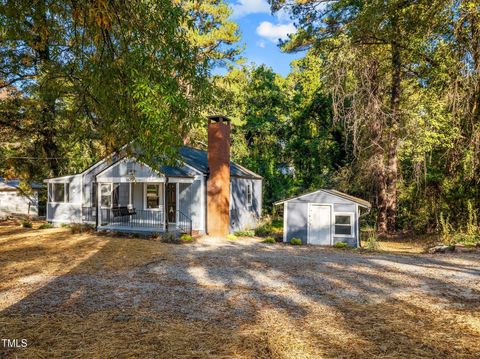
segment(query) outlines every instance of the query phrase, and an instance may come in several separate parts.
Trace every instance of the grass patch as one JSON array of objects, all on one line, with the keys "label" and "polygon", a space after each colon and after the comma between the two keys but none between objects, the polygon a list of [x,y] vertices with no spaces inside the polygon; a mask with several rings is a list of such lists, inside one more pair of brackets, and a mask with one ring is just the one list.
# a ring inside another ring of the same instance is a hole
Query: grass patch
[{"label": "grass patch", "polygon": [[255,231],[253,230],[241,230],[239,231],[235,231],[234,234],[235,236],[240,237],[254,237],[255,235]]},{"label": "grass patch", "polygon": [[350,246],[346,243],[342,242],[338,242],[334,244],[334,247],[337,248],[344,249],[349,247]]},{"label": "grass patch", "polygon": [[180,237],[180,240],[185,242],[189,242],[194,241],[194,238],[190,235],[186,234],[182,234]]},{"label": "grass patch", "polygon": [[54,228],[53,224],[49,223],[45,223],[41,224],[38,228],[39,229],[49,229]]},{"label": "grass patch", "polygon": [[23,221],[22,222],[22,227],[25,228],[32,228],[32,226],[33,226],[31,221],[25,220]]},{"label": "grass patch", "polygon": [[231,241],[236,240],[239,238],[234,234],[229,234],[225,237],[229,240],[233,240]]},{"label": "grass patch", "polygon": [[264,243],[268,243],[272,244],[276,243],[276,240],[272,237],[267,237],[263,239],[262,242]]}]

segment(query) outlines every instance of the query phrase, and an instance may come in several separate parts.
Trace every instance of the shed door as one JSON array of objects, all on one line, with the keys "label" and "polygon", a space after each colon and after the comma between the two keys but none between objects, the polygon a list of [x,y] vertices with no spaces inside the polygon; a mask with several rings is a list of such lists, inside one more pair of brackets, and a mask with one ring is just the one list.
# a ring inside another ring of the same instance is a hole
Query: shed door
[{"label": "shed door", "polygon": [[331,245],[331,210],[330,206],[322,205],[315,205],[311,204],[309,212],[309,236],[308,243],[312,244],[321,245]]}]

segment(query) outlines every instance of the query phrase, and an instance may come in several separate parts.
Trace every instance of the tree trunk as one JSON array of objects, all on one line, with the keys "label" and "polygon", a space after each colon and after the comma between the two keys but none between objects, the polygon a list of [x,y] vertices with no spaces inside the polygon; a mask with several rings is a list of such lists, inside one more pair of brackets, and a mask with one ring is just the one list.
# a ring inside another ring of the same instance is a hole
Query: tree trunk
[{"label": "tree trunk", "polygon": [[398,161],[398,135],[400,120],[400,110],[399,112],[401,89],[401,69],[402,63],[400,49],[398,43],[394,41],[391,45],[392,67],[391,102],[390,100],[391,114],[389,117],[388,129],[387,154],[386,193],[387,228],[389,232],[396,232],[397,200]]},{"label": "tree trunk", "polygon": [[379,93],[379,77],[378,73],[379,65],[377,60],[371,60],[367,67],[366,80],[367,87],[366,90],[369,101],[366,113],[369,118],[370,138],[370,142],[373,146],[372,160],[373,164],[373,174],[375,181],[378,213],[377,216],[377,230],[382,233],[387,232],[387,196],[385,160],[384,141],[384,126],[385,126],[381,97]]},{"label": "tree trunk", "polygon": [[58,163],[58,159],[59,149],[55,140],[56,136],[55,123],[56,101],[57,99],[48,83],[49,79],[49,70],[51,57],[48,31],[41,31],[48,28],[47,13],[47,6],[45,2],[37,3],[37,12],[34,18],[35,23],[33,28],[36,33],[34,36],[34,47],[38,61],[38,71],[43,79],[39,87],[41,104],[40,126],[39,131],[42,137],[41,147],[46,157],[49,168],[53,176],[58,176],[60,171]]}]

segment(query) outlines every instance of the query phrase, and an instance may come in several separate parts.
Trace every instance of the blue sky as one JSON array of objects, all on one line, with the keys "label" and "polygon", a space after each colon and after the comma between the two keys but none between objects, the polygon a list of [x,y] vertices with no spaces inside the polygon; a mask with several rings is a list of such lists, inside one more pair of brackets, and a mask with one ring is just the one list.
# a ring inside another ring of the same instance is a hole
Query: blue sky
[{"label": "blue sky", "polygon": [[296,32],[293,23],[285,13],[276,14],[275,16],[271,15],[269,6],[266,0],[228,0],[233,9],[232,19],[239,24],[242,35],[240,43],[245,44],[246,48],[242,55],[246,58],[248,62],[253,62],[258,65],[265,64],[271,67],[276,72],[286,76],[290,71],[289,65],[292,60],[300,58],[303,54],[290,54],[282,53],[277,45],[279,38],[286,38],[288,33]]}]

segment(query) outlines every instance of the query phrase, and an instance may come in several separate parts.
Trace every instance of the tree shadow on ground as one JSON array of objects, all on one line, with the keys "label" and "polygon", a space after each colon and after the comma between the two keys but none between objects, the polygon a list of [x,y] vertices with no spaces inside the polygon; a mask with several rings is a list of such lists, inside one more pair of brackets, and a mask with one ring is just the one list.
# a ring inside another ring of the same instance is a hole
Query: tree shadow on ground
[{"label": "tree shadow on ground", "polygon": [[[304,357],[455,357],[474,358],[480,350],[480,320],[479,269],[472,266],[480,260],[477,255],[464,256],[462,261],[449,257],[416,256],[381,254],[369,255],[325,249],[243,244],[239,242],[228,242],[217,245],[199,243],[190,245],[169,245],[146,241],[95,237],[73,244],[69,253],[86,252],[89,246],[97,246],[98,250],[66,271],[12,304],[0,313],[5,324],[0,333],[2,337],[28,337],[33,343],[25,351],[1,349],[0,354],[6,356],[24,353],[53,356],[90,356],[173,357],[201,357],[220,356],[289,358]],[[32,251],[25,256],[27,261],[41,260],[45,253]],[[154,254],[149,257],[136,260],[144,251]],[[115,267],[115,260],[129,265]],[[55,342],[60,335],[65,340]]]}]

